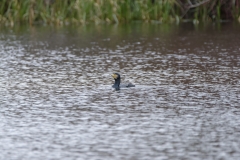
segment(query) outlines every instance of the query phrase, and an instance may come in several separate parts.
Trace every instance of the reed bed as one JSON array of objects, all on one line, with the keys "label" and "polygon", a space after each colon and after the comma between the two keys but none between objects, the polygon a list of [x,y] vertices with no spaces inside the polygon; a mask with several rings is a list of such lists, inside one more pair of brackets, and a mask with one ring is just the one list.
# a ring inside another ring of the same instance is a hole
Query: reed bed
[{"label": "reed bed", "polygon": [[188,0],[29,0],[25,1],[19,0],[0,0],[0,23],[5,25],[26,24],[30,25],[40,23],[42,24],[57,25],[80,24],[93,23],[99,24],[104,23],[126,23],[134,21],[138,21],[156,23],[178,23],[182,21],[204,22],[211,21],[219,21],[225,18],[228,20],[236,20],[240,21],[240,13],[239,9],[240,5],[240,0],[196,0],[192,1]]}]

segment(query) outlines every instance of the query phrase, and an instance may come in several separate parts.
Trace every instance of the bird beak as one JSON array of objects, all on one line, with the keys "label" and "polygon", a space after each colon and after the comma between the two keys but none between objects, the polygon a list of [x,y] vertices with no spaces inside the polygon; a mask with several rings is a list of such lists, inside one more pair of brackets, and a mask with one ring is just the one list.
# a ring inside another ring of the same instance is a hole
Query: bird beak
[{"label": "bird beak", "polygon": [[112,77],[115,79],[119,78],[118,77],[118,75],[114,74],[112,74]]}]

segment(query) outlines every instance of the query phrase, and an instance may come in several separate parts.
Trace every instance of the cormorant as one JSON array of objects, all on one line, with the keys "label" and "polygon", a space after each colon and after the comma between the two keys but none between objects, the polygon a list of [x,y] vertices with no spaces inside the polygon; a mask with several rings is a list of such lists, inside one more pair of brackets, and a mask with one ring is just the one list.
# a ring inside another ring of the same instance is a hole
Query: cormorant
[{"label": "cormorant", "polygon": [[116,73],[115,73],[113,74],[112,75],[113,79],[114,77],[115,82],[113,86],[111,86],[117,90],[121,90],[119,89],[122,88],[134,87],[136,86],[131,83],[125,84],[121,84],[120,86],[121,80],[120,74]]}]

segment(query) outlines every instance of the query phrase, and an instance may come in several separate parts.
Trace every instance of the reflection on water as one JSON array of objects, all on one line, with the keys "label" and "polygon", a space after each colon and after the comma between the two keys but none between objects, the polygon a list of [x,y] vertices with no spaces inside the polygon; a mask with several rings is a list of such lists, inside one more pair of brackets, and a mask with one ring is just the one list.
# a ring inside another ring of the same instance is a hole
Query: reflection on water
[{"label": "reflection on water", "polygon": [[[19,28],[11,30],[2,30],[0,38],[0,99],[1,103],[0,112],[0,148],[1,152],[0,159],[160,159],[237,159],[240,155],[240,110],[239,106],[240,98],[240,47],[239,28],[227,25],[218,30],[211,28],[196,30],[189,25],[168,28],[160,25],[131,25],[129,26],[87,26],[79,28],[49,28],[45,27],[27,28]],[[136,88],[123,89],[118,92],[114,91],[111,87],[113,80],[110,75],[115,71],[121,74],[124,81],[129,81],[136,84]]]}]

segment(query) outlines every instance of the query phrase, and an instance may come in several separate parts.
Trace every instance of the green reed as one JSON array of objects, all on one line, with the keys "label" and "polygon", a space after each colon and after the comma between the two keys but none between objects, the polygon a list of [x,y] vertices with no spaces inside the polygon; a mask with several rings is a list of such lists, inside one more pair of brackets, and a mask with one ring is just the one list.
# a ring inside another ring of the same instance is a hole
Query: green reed
[{"label": "green reed", "polygon": [[[183,12],[187,8],[183,8],[179,2],[180,0],[109,0],[29,0],[25,1],[17,0],[0,0],[0,23],[8,25],[23,24],[29,24],[31,25],[37,23],[58,25],[77,24],[94,23],[98,24],[105,23],[127,23],[133,21],[153,22],[160,23],[167,23],[178,22],[187,15]],[[221,0],[214,0],[206,4],[200,6],[194,9],[194,13],[191,19],[203,22],[210,21],[209,14],[214,7],[214,15],[217,19],[221,19]],[[237,6],[233,8],[233,10],[235,19],[239,19],[240,13]]]}]

